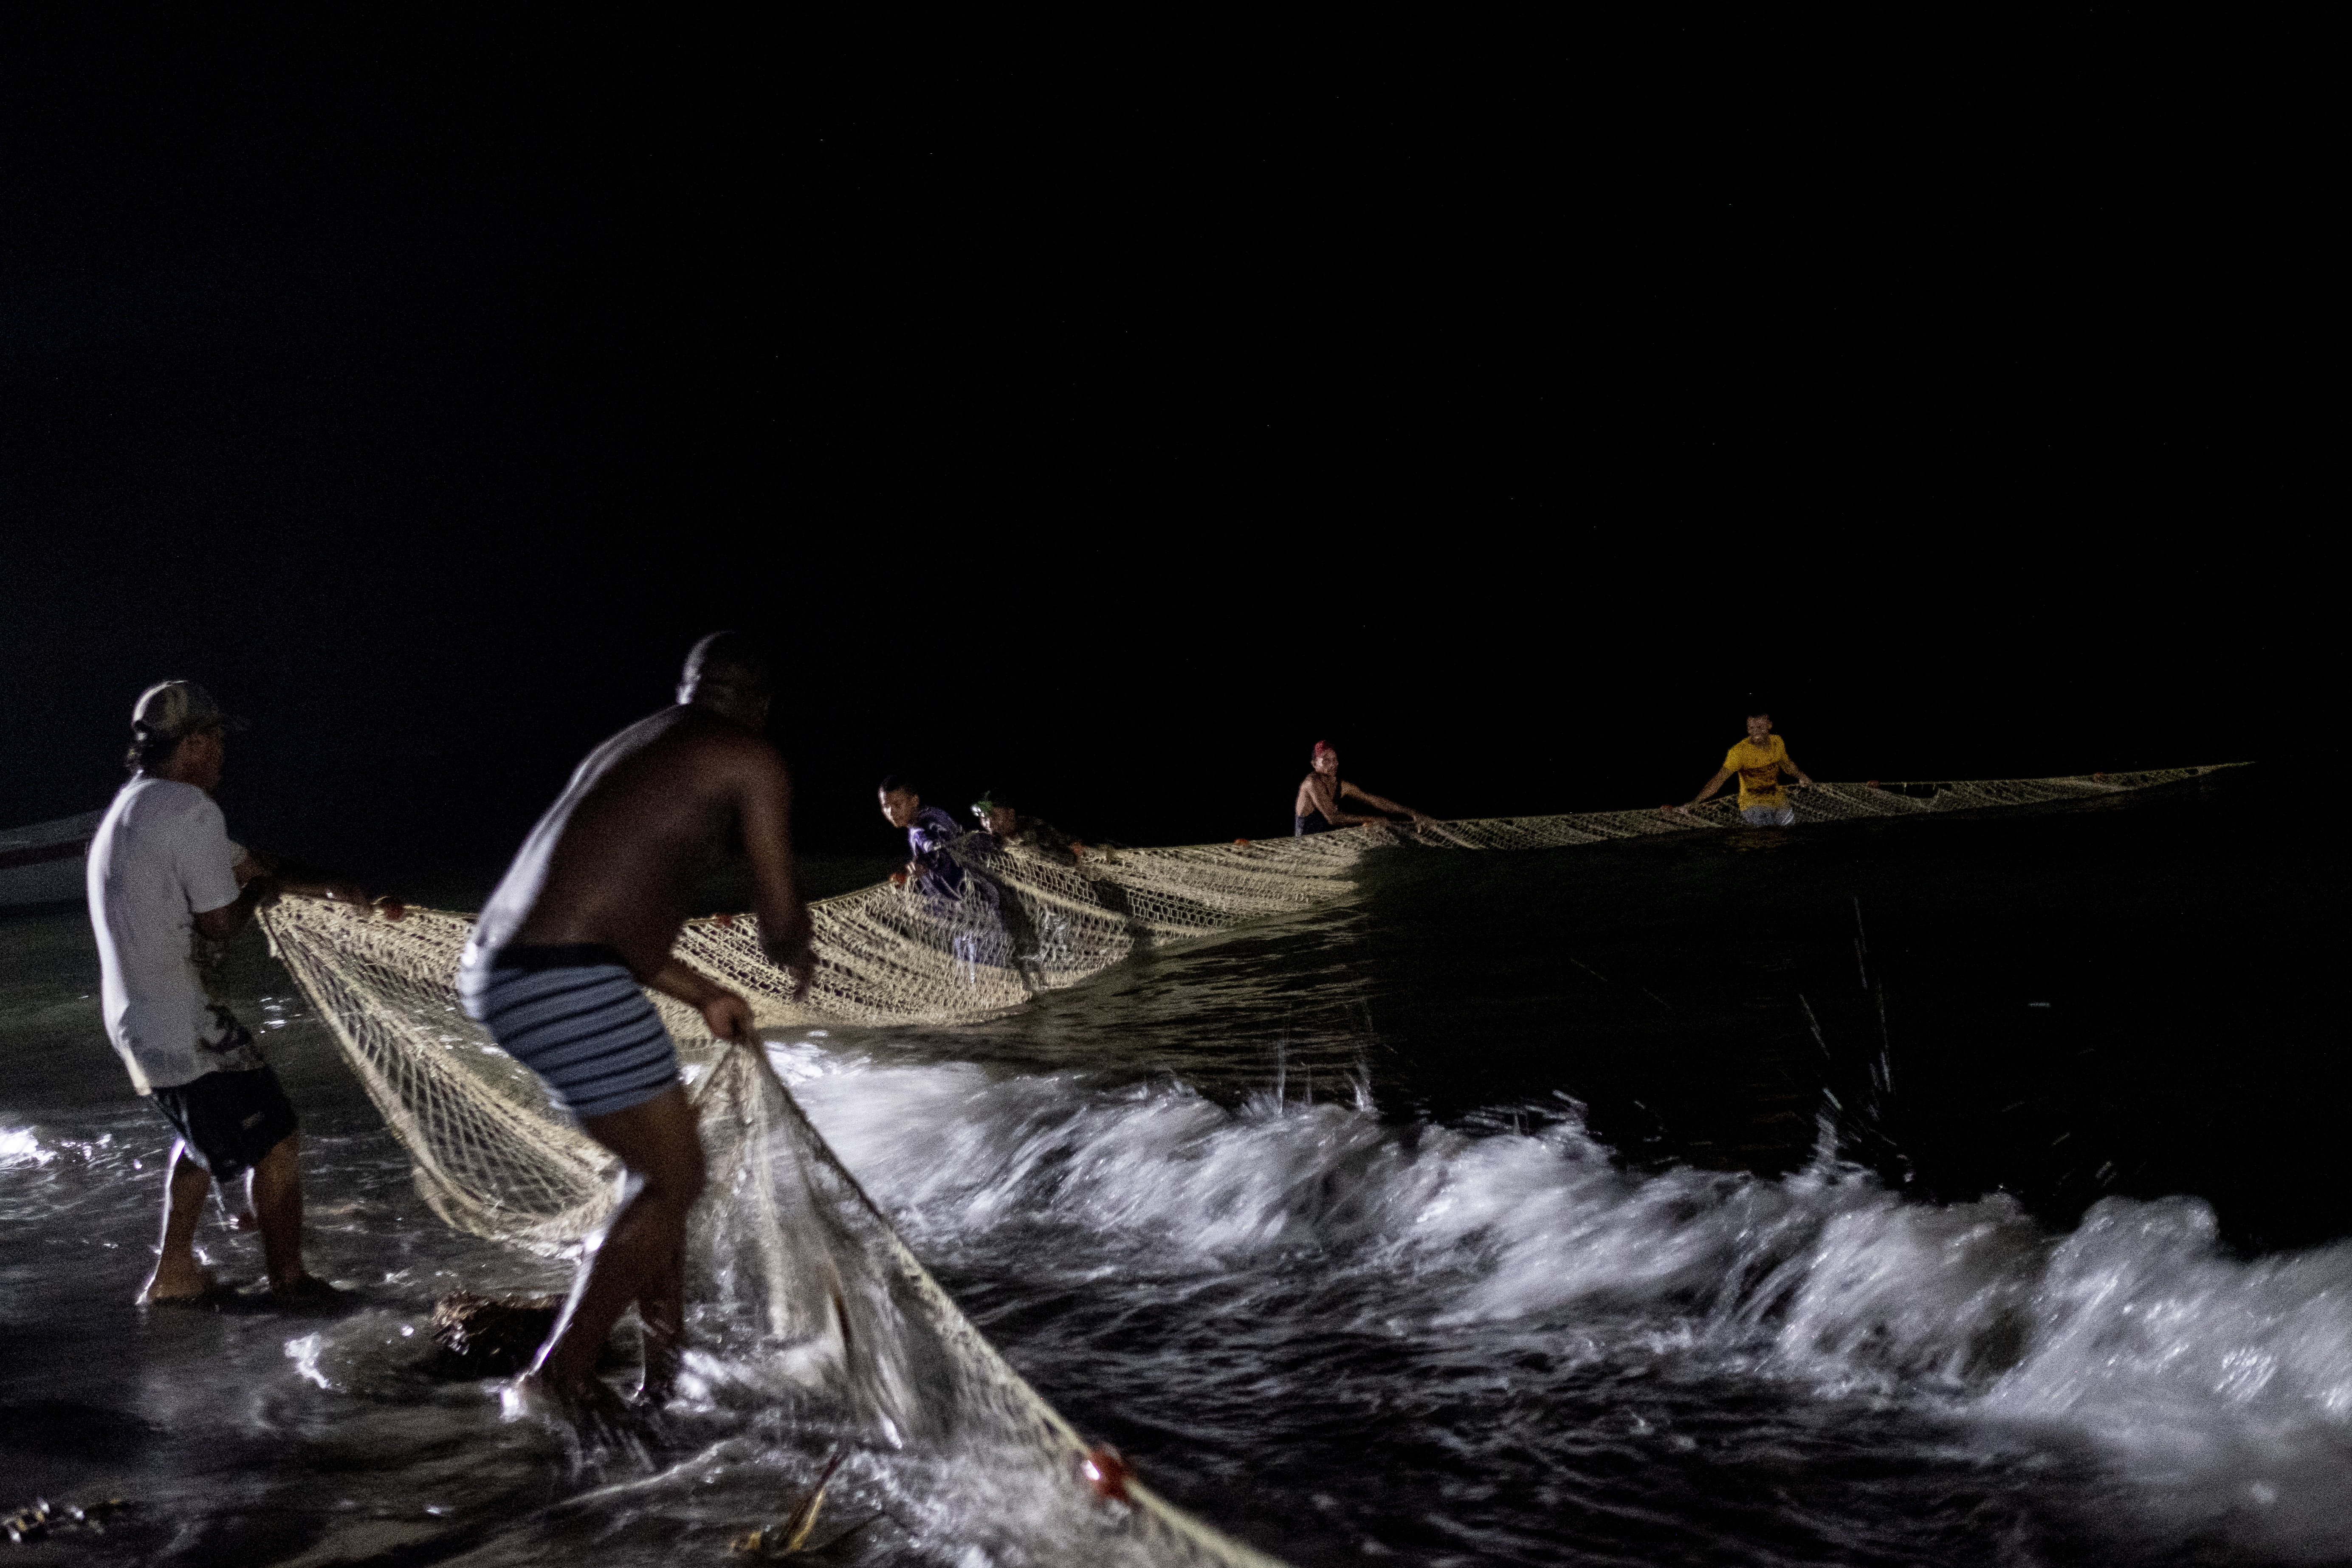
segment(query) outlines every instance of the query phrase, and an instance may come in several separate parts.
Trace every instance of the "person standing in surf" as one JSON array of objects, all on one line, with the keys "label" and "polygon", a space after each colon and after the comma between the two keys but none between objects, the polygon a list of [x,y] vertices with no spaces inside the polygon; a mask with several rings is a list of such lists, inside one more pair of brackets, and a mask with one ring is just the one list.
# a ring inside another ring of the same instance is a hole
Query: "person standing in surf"
[{"label": "person standing in surf", "polygon": [[[1326,741],[1318,741],[1313,747],[1310,772],[1298,787],[1294,805],[1294,837],[1339,827],[1387,821],[1402,814],[1417,825],[1433,821],[1422,813],[1341,781],[1339,770],[1339,752]],[[1343,802],[1351,799],[1362,804],[1378,815],[1354,815],[1343,809]]]},{"label": "person standing in surf", "polygon": [[[149,1305],[211,1305],[227,1296],[194,1255],[194,1237],[212,1186],[244,1179],[263,1245],[269,1300],[293,1305],[329,1305],[343,1295],[308,1272],[302,1258],[299,1118],[248,1030],[211,990],[204,966],[258,908],[288,888],[226,835],[224,815],[213,797],[223,777],[230,720],[201,685],[174,679],[150,687],[134,706],[131,773],[97,829],[87,855],[87,899],[100,962],[103,1024],[139,1094],[149,1099],[177,1135],[167,1163],[164,1222],[158,1262],[137,1300]],[[345,884],[314,884],[291,889],[367,904],[365,893]]]},{"label": "person standing in surf", "polygon": [[1759,711],[1747,718],[1748,737],[1729,749],[1724,762],[1691,801],[1673,809],[1684,814],[1712,797],[1727,780],[1738,776],[1739,811],[1749,826],[1787,827],[1795,824],[1795,813],[1779,780],[1784,773],[1797,779],[1796,788],[1811,787],[1813,782],[1788,753],[1783,738],[1772,732],[1769,712]]},{"label": "person standing in surf", "polygon": [[537,1074],[584,1131],[625,1163],[621,1203],[603,1229],[587,1242],[575,1286],[530,1369],[513,1385],[509,1409],[529,1409],[541,1394],[579,1414],[613,1399],[593,1373],[609,1331],[633,1301],[640,1313],[644,1369],[639,1398],[657,1404],[670,1394],[682,1354],[684,1251],[688,1215],[708,1179],[704,1155],[674,1046],[641,984],[698,1008],[714,1037],[756,1047],[749,1003],[671,956],[696,876],[735,842],[751,863],[761,952],[793,976],[794,996],[804,994],[814,969],[811,920],[799,892],[791,841],[792,785],[783,760],[761,735],[772,695],[769,661],[747,636],[725,631],[704,637],[688,656],[673,706],[629,726],[593,750],[530,833],[478,919],[459,966],[460,998],[505,1050]]}]

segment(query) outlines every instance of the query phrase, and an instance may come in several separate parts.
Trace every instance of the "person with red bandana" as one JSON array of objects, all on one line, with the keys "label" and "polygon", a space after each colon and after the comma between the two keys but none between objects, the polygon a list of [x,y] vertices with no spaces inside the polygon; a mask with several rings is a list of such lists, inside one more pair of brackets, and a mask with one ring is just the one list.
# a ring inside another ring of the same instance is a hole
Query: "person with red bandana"
[{"label": "person with red bandana", "polygon": [[[1318,741],[1313,748],[1311,770],[1299,786],[1294,805],[1294,837],[1391,819],[1399,815],[1408,817],[1417,825],[1434,820],[1423,813],[1366,791],[1351,783],[1343,783],[1339,773],[1339,752],[1327,742]],[[1372,815],[1354,814],[1344,809],[1344,803],[1351,799],[1363,805]]]}]

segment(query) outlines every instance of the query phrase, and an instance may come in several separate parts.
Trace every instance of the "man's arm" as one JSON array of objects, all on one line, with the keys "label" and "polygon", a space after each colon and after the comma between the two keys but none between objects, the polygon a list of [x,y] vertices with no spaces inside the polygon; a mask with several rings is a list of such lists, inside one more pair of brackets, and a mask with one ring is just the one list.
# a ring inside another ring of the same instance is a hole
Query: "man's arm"
[{"label": "man's arm", "polygon": [[1732,774],[1728,767],[1719,767],[1691,801],[1674,809],[1680,812],[1686,812],[1710,798]]},{"label": "man's arm", "polygon": [[1417,823],[1432,821],[1425,814],[1362,789],[1351,783],[1342,781],[1341,790],[1343,795],[1352,795],[1381,812],[1389,814],[1402,814]]},{"label": "man's arm", "polygon": [[1319,814],[1334,826],[1345,826],[1359,819],[1347,816],[1340,812],[1332,790],[1320,775],[1311,773],[1302,782],[1298,799],[1307,809],[1304,811],[1295,810],[1295,815]]},{"label": "man's arm", "polygon": [[813,923],[799,891],[791,838],[791,784],[788,771],[779,757],[762,744],[761,757],[749,776],[739,805],[741,836],[753,879],[755,909],[760,920],[760,942],[766,957],[793,974],[794,1000],[805,994],[814,974]]},{"label": "man's arm", "polygon": [[372,901],[362,885],[346,879],[327,879],[308,868],[284,865],[276,857],[247,849],[231,871],[241,888],[257,876],[275,879],[277,891],[366,906]]},{"label": "man's arm", "polygon": [[1339,797],[1353,787],[1343,783],[1336,792],[1318,775],[1310,775],[1302,787],[1317,810],[1336,827],[1360,825],[1376,819],[1348,813],[1340,809]]},{"label": "man's arm", "polygon": [[1798,779],[1801,787],[1811,787],[1814,783],[1801,766],[1783,751],[1780,771],[1784,773],[1791,774]]},{"label": "man's arm", "polygon": [[236,933],[257,908],[274,900],[282,889],[275,878],[263,871],[240,879],[244,883],[237,898],[230,903],[212,910],[194,912],[193,919],[196,930],[207,942],[226,942]]},{"label": "man's arm", "polygon": [[714,1036],[746,1045],[755,1045],[751,1010],[743,997],[699,974],[673,955],[646,983],[654,989],[698,1009]]}]

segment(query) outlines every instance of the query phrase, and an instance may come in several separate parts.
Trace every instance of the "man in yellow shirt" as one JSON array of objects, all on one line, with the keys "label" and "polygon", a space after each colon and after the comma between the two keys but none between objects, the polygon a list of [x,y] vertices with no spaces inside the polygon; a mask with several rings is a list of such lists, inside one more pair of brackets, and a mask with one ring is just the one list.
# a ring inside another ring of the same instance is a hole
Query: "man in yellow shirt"
[{"label": "man in yellow shirt", "polygon": [[1759,712],[1747,718],[1748,738],[1729,748],[1723,764],[1690,802],[1675,809],[1685,813],[1711,797],[1728,778],[1738,775],[1740,815],[1752,826],[1793,826],[1796,815],[1779,780],[1783,773],[1794,775],[1799,788],[1811,786],[1814,781],[1789,755],[1782,738],[1772,733],[1770,715]]}]

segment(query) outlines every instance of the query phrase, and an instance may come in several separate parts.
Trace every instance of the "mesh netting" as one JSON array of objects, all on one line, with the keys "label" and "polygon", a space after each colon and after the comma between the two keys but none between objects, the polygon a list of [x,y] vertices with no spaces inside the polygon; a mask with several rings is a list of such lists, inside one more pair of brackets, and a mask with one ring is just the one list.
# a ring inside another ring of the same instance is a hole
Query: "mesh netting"
[{"label": "mesh netting", "polygon": [[[720,1321],[739,1321],[813,1378],[834,1418],[897,1447],[915,1442],[988,1453],[1048,1480],[1092,1538],[1090,1562],[1270,1563],[1132,1485],[1130,1507],[1097,1503],[1076,1479],[1082,1440],[975,1331],[834,1157],[761,1054],[711,1039],[698,1011],[654,996],[685,1060],[712,1173],[691,1252],[697,1300]],[[1097,973],[1129,953],[1338,898],[1360,856],[1384,845],[1535,848],[1739,826],[1727,798],[1686,815],[1648,811],[1456,821],[1220,846],[1039,854],[973,835],[950,847],[971,882],[985,877],[997,897],[953,897],[887,884],[813,905],[819,964],[812,993],[800,1002],[760,952],[752,916],[689,921],[676,950],[688,963],[750,997],[761,1026],[813,1021],[940,1022],[985,1017]],[[418,1193],[450,1225],[477,1235],[549,1252],[578,1241],[601,1221],[615,1198],[615,1162],[551,1108],[537,1078],[499,1050],[458,1006],[454,980],[472,917],[416,908],[396,921],[339,903],[289,898],[261,916],[273,944],[413,1160]],[[1791,795],[1800,822],[1964,810],[2083,798],[2176,781],[2207,769],[2100,777],[1885,785],[1822,784]]]},{"label": "mesh netting", "polygon": [[[1221,846],[1087,850],[1076,864],[1067,853],[1007,848],[979,834],[950,846],[968,872],[988,879],[998,896],[955,898],[887,883],[812,906],[820,966],[809,996],[794,1004],[784,978],[761,955],[752,916],[725,916],[688,922],[677,947],[681,958],[749,996],[761,1026],[824,1022],[947,1023],[976,1020],[1016,1006],[1037,993],[1076,984],[1136,950],[1200,936],[1271,914],[1313,907],[1344,892],[1356,860],[1370,848],[1408,842],[1443,848],[1532,848],[1743,826],[1730,793],[1688,814],[1645,810],[1395,825]],[[1799,824],[1949,812],[2089,798],[2178,781],[2212,769],[2190,768],[2091,777],[1916,784],[1823,784],[1789,793]]]},{"label": "mesh netting", "polygon": [[[1087,1446],[972,1327],[828,1150],[761,1054],[710,1037],[698,1013],[656,996],[686,1065],[712,1178],[688,1247],[698,1340],[731,1323],[795,1377],[791,1395],[814,1423],[888,1448],[951,1452],[985,1468],[994,1497],[1024,1477],[1055,1507],[1024,1509],[1027,1522],[1062,1547],[1083,1541],[1087,1562],[1266,1565],[1274,1561],[1221,1535],[1130,1480],[1124,1505],[1097,1500],[1078,1474]],[[262,914],[270,940],[411,1156],[419,1194],[451,1226],[547,1253],[579,1240],[601,1221],[616,1197],[617,1163],[553,1110],[535,1078],[493,1046],[456,1001],[456,970],[471,920],[444,911],[413,910],[395,921],[322,900],[289,898]]]}]

